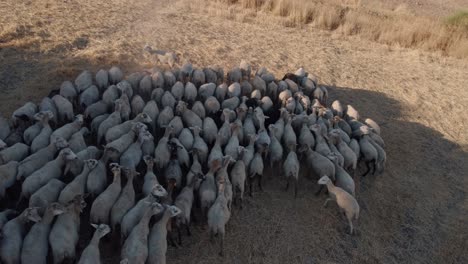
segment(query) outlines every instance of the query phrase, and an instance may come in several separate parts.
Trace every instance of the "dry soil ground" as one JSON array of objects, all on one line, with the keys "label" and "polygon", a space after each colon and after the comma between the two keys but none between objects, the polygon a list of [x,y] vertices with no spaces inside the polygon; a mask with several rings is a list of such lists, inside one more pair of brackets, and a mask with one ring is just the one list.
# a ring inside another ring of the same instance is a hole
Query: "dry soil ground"
[{"label": "dry soil ground", "polygon": [[[294,201],[292,193],[283,192],[284,180],[269,178],[265,183],[266,191],[247,201],[244,211],[234,210],[227,232],[225,258],[218,257],[214,246],[209,243],[208,234],[195,226],[194,236],[185,240],[183,249],[168,249],[169,263],[468,263],[468,115],[465,110],[468,105],[468,61],[381,45],[351,37],[347,38],[329,32],[308,28],[288,28],[261,14],[195,1],[120,1],[7,1],[0,2],[2,34],[0,38],[0,110],[5,116],[27,100],[38,100],[65,80],[73,78],[82,68],[95,70],[117,64],[128,73],[155,65],[155,59],[141,50],[146,42],[155,48],[175,51],[199,66],[217,64],[229,69],[245,58],[255,66],[264,66],[279,76],[301,66],[318,76],[321,82],[329,86],[332,96],[356,107],[363,117],[371,117],[382,125],[388,160],[384,175],[363,179],[358,198],[362,210],[358,225],[359,233],[355,237],[345,234],[344,221],[337,212],[336,207],[322,208],[324,197],[313,196],[316,179],[311,175],[302,176],[299,198]],[[118,256],[111,247],[104,245],[104,256],[108,263],[116,263]],[[462,1],[451,1],[455,7]]]}]

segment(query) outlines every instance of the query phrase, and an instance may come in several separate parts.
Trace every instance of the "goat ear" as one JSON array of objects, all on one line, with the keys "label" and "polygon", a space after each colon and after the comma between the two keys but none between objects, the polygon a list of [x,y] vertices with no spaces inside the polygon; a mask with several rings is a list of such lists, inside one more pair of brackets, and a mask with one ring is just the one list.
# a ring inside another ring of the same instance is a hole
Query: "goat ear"
[{"label": "goat ear", "polygon": [[98,227],[98,225],[96,224],[91,223],[91,226],[95,228],[96,230]]},{"label": "goat ear", "polygon": [[31,216],[32,217],[27,218],[29,219],[29,221],[36,223],[40,221],[41,220],[40,216],[39,218],[35,218]]},{"label": "goat ear", "polygon": [[327,134],[326,133],[322,133],[323,137],[328,140],[329,138]]}]

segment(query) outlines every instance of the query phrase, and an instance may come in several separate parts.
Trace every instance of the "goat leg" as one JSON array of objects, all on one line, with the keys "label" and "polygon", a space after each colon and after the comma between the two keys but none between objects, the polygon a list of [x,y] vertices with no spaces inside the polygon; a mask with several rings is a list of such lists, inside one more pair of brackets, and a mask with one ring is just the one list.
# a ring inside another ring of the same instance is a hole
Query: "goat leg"
[{"label": "goat leg", "polygon": [[367,176],[370,171],[371,171],[371,167],[370,164],[372,161],[368,162],[366,162],[366,166],[367,168],[366,172],[362,175],[363,177]]},{"label": "goat leg", "polygon": [[296,181],[295,179],[294,193],[294,197],[297,198],[298,183],[297,179]]},{"label": "goat leg", "polygon": [[263,193],[262,180],[262,175],[258,175],[258,186],[261,192],[262,191]]}]

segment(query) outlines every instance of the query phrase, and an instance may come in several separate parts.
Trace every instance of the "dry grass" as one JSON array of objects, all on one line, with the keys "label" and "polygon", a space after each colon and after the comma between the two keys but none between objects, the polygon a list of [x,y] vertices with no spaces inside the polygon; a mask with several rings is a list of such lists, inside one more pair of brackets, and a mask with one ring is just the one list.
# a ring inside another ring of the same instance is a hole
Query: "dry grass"
[{"label": "dry grass", "polygon": [[[128,1],[120,0],[98,1],[82,1],[72,0],[64,1],[42,0],[40,1],[2,1],[0,8],[2,15],[0,19],[0,48],[6,49],[12,47],[26,51],[52,55],[77,56],[91,58],[99,63],[116,63],[122,55],[119,51],[126,48],[132,40],[115,34],[118,30],[132,24],[145,10],[139,7],[129,12],[125,12],[129,7]],[[148,5],[152,1],[142,0],[139,5]]]},{"label": "dry grass", "polygon": [[357,35],[376,42],[408,48],[413,48],[441,52],[446,55],[464,58],[468,57],[468,33],[466,12],[461,12],[449,18],[450,23],[444,23],[432,17],[418,16],[411,13],[406,5],[402,4],[391,10],[380,7],[376,4],[364,4],[359,1],[347,1],[343,0],[323,1],[295,0],[215,0],[215,1],[257,10],[259,12],[267,12],[283,18],[283,23],[287,26],[301,26],[309,24],[317,28],[338,32],[347,35]]},{"label": "dry grass", "polygon": [[[128,1],[120,0],[98,1],[84,1],[70,0],[66,1],[43,0],[39,1],[0,1],[0,55],[3,67],[0,67],[0,88],[3,100],[16,103],[0,106],[0,110],[3,114],[11,108],[17,107],[22,102],[47,95],[50,89],[56,89],[62,80],[71,78],[85,67],[95,70],[101,67],[107,67],[114,64],[121,65],[125,64],[130,68],[139,61],[143,61],[141,51],[143,44],[135,42],[131,37],[135,29],[132,23],[144,14],[146,7],[153,1],[145,0],[139,1],[139,7],[129,12]],[[128,30],[128,34],[117,34],[122,29]],[[42,71],[41,75],[33,74]],[[32,89],[34,93],[27,92]]]}]

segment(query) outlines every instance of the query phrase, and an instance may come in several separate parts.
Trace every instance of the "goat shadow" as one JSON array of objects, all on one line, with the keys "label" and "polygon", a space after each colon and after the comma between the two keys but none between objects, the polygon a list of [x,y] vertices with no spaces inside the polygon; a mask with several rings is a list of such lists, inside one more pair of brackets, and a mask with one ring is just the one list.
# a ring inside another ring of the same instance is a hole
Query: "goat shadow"
[{"label": "goat shadow", "polygon": [[[390,263],[438,262],[461,263],[468,261],[468,254],[463,246],[468,235],[468,218],[466,193],[468,189],[466,177],[468,154],[461,146],[444,138],[440,132],[416,122],[404,121],[404,106],[398,101],[389,97],[383,93],[357,88],[327,86],[329,93],[329,104],[338,98],[344,105],[351,104],[359,111],[362,119],[371,118],[381,126],[387,157],[386,169],[383,174],[361,178],[361,189],[357,199],[361,207],[361,215],[358,226],[359,232],[355,237],[346,234],[345,222],[339,215],[335,207],[322,209],[323,199],[315,197],[313,193],[317,179],[310,177],[301,177],[298,200],[294,200],[292,192],[284,192],[285,180],[280,177],[265,180],[265,192],[248,199],[242,211],[234,207],[226,237],[224,260],[216,256],[217,246],[209,244],[207,232],[195,230],[192,237],[184,237],[185,249],[168,248],[167,258],[174,263],[320,263],[328,262],[345,263]],[[280,213],[285,218],[274,222],[275,215]],[[296,226],[304,226],[304,222],[309,223],[305,229],[292,228]],[[330,214],[337,216],[330,219]],[[278,237],[271,234],[282,234]]]}]

